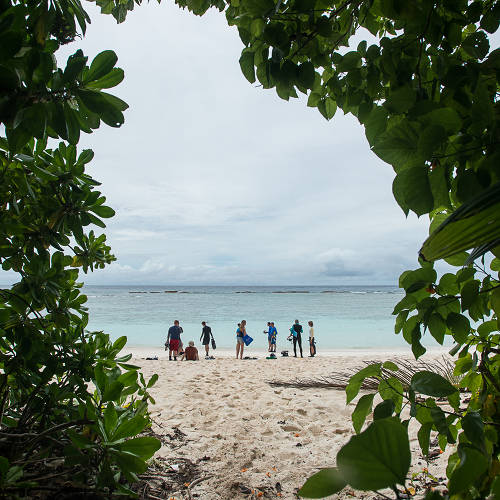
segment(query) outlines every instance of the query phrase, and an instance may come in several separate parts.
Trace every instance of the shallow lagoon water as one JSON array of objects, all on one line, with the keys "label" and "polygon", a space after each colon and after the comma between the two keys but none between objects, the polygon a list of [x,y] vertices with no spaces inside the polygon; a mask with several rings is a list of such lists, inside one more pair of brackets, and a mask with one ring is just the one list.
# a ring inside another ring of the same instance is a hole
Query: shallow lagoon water
[{"label": "shallow lagoon water", "polygon": [[[85,286],[84,291],[88,297],[87,307],[90,313],[89,329],[106,331],[113,339],[126,334],[130,346],[161,346],[165,341],[168,328],[177,318],[184,330],[183,341],[194,340],[198,345],[201,332],[201,321],[205,320],[211,327],[218,346],[222,348],[234,347],[237,323],[243,319],[247,319],[247,331],[254,339],[253,347],[264,349],[267,344],[267,336],[263,334],[267,321],[274,321],[278,331],[278,349],[290,348],[290,343],[286,339],[293,321],[299,319],[307,336],[307,320],[313,320],[318,349],[366,348],[373,347],[393,347],[406,345],[402,336],[394,334],[394,317],[392,313],[394,305],[404,296],[399,288],[388,286],[291,287],[268,286],[264,287],[189,286]],[[426,343],[437,346],[431,337]]]}]

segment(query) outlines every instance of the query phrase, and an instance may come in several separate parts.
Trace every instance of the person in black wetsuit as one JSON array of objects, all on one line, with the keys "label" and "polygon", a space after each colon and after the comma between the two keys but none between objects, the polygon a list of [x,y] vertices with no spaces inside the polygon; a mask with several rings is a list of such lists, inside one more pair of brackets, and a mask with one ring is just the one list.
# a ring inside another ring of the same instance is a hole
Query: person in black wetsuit
[{"label": "person in black wetsuit", "polygon": [[294,352],[294,356],[297,357],[297,342],[299,346],[300,353],[301,359],[303,356],[302,345],[301,334],[303,330],[301,325],[299,324],[299,320],[297,319],[292,327],[293,343]]},{"label": "person in black wetsuit", "polygon": [[211,335],[212,337],[211,327],[207,326],[205,321],[202,321],[202,333],[200,337],[200,341],[202,342],[202,345],[204,345],[206,354],[206,358],[209,358],[209,354]]}]

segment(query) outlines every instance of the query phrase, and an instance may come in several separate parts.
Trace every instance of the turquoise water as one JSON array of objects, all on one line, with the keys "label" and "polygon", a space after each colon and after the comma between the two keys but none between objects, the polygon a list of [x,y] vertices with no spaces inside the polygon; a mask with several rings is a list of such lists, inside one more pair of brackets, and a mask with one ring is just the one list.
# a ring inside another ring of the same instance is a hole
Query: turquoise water
[{"label": "turquoise water", "polygon": [[[395,304],[404,296],[398,288],[386,286],[302,287],[192,287],[122,286],[109,287],[97,286],[86,286],[83,291],[87,294],[90,317],[89,329],[106,331],[113,339],[126,334],[130,346],[163,346],[169,325],[177,318],[184,330],[183,341],[194,340],[198,345],[201,332],[201,321],[205,320],[212,328],[218,347],[227,348],[234,346],[237,323],[243,319],[247,319],[247,331],[254,339],[253,347],[267,348],[267,337],[262,333],[268,321],[274,321],[278,331],[278,349],[289,347],[286,337],[293,321],[298,318],[307,333],[307,320],[313,320],[318,349],[385,347],[404,346],[405,342],[400,335],[394,335],[394,318],[391,314]],[[437,345],[431,337],[425,341],[428,346]]]}]

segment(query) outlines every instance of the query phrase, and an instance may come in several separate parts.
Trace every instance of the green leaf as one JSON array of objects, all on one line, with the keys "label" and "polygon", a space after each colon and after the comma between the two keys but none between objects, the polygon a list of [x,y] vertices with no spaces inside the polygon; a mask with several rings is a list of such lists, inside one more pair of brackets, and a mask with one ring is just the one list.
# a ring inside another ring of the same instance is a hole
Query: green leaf
[{"label": "green leaf", "polygon": [[339,473],[338,468],[328,468],[320,471],[309,478],[298,492],[298,495],[305,498],[323,498],[338,492],[342,490],[347,484]]},{"label": "green leaf", "polygon": [[[127,342],[127,336],[120,336],[113,344],[113,346],[112,346],[114,350],[121,351],[126,344]],[[99,214],[97,215],[101,215],[101,216],[103,215]]]},{"label": "green leaf", "polygon": [[391,399],[387,399],[387,400],[380,402],[375,408],[373,412],[373,416],[374,420],[377,420],[391,417],[395,410],[395,402]]},{"label": "green leaf", "polygon": [[461,304],[462,312],[469,310],[471,306],[475,301],[478,296],[480,283],[478,280],[472,280],[466,282],[463,287],[461,291]]},{"label": "green leaf", "polygon": [[120,382],[116,380],[114,380],[105,391],[103,395],[102,400],[103,402],[112,401],[117,401],[119,398],[121,394],[124,387],[124,385]]},{"label": "green leaf", "polygon": [[132,453],[146,460],[152,457],[155,452],[160,449],[161,443],[158,439],[151,437],[139,437],[128,440],[124,443],[120,445],[120,449],[127,452]]},{"label": "green leaf", "polygon": [[315,71],[314,67],[312,63],[308,61],[303,63],[299,65],[297,75],[297,81],[300,86],[308,89],[312,89],[314,84],[315,76]]},{"label": "green leaf", "polygon": [[440,375],[426,370],[415,373],[412,377],[410,387],[416,392],[435,397],[445,397],[458,390],[447,380]]},{"label": "green leaf", "polygon": [[453,108],[446,107],[444,108],[440,108],[432,111],[423,116],[422,119],[427,126],[440,126],[446,131],[453,134],[457,133],[461,129],[462,125],[462,120],[458,114]]},{"label": "green leaf", "polygon": [[446,329],[446,324],[439,313],[432,313],[428,321],[427,325],[431,334],[439,344],[443,345]]},{"label": "green leaf", "polygon": [[335,101],[328,97],[319,101],[317,108],[323,116],[325,119],[330,120],[335,114],[337,109],[337,105]]},{"label": "green leaf", "polygon": [[[100,205],[102,206],[92,206],[90,210],[99,216],[105,218],[109,218],[114,216],[115,215],[115,211],[110,207],[104,206]],[[125,341],[126,343],[126,339],[125,337]]]},{"label": "green leaf", "polygon": [[357,434],[359,434],[368,414],[370,414],[372,409],[372,405],[375,394],[366,394],[359,399],[355,409],[352,414],[352,420],[354,429]]},{"label": "green leaf", "polygon": [[123,81],[124,77],[124,71],[120,68],[113,68],[109,73],[102,77],[86,84],[85,87],[91,89],[106,89],[114,87]]},{"label": "green leaf", "polygon": [[396,419],[388,418],[375,421],[361,434],[353,436],[347,444],[341,448],[337,456],[337,466],[341,475],[352,488],[366,491],[382,489],[397,484],[404,484],[409,469],[411,458],[407,429]]},{"label": "green leaf", "polygon": [[430,434],[433,425],[431,421],[422,425],[419,430],[417,434],[418,439],[422,452],[425,456],[428,455],[429,450]]},{"label": "green leaf", "polygon": [[446,321],[449,329],[450,329],[454,338],[458,343],[463,344],[467,339],[470,332],[470,323],[468,319],[464,316],[457,313],[452,312],[448,314]]},{"label": "green leaf", "polygon": [[472,447],[459,446],[458,451],[460,461],[453,471],[450,478],[449,485],[449,491],[450,495],[455,495],[466,490],[470,487],[487,471],[488,465],[488,459],[480,452]]},{"label": "green leaf", "polygon": [[396,176],[393,183],[393,193],[398,203],[404,211],[411,209],[419,216],[429,212],[434,208],[434,200],[429,181],[427,170],[423,167],[414,167],[402,170]]},{"label": "green leaf", "polygon": [[110,438],[114,441],[125,438],[134,436],[140,433],[144,429],[148,422],[146,418],[140,415],[137,415],[134,417],[126,420],[120,424],[114,433]]},{"label": "green leaf", "polygon": [[416,92],[412,87],[408,86],[404,86],[397,89],[391,92],[384,105],[392,112],[401,113],[408,111],[412,107],[416,100]]},{"label": "green leaf", "polygon": [[239,60],[240,67],[242,72],[245,77],[250,83],[254,83],[256,80],[255,74],[254,59],[254,52],[244,49],[241,56]]},{"label": "green leaf", "polygon": [[[395,125],[380,135],[375,141],[372,149],[381,159],[392,165],[396,168],[402,168],[409,164],[413,165],[420,160],[423,160],[421,153],[418,148],[419,131],[414,124],[406,120],[404,120],[397,125]],[[425,176],[427,179],[427,172]]]},{"label": "green leaf", "polygon": [[376,363],[369,365],[359,371],[351,377],[348,384],[346,388],[346,395],[347,399],[346,404],[350,403],[357,395],[360,389],[363,382],[366,378],[380,376],[381,363]]},{"label": "green leaf", "polygon": [[97,55],[93,60],[91,64],[90,68],[88,72],[85,76],[84,83],[92,82],[98,80],[106,75],[111,72],[116,63],[118,59],[114,51],[110,50],[106,50]]},{"label": "green leaf", "polygon": [[471,248],[473,248],[500,238],[500,182],[463,204],[438,227],[427,239],[420,250],[420,254],[426,261],[432,261],[452,256]]},{"label": "green leaf", "polygon": [[114,453],[114,457],[123,472],[139,474],[143,473],[147,469],[147,465],[145,461],[141,458],[134,454],[127,452]]},{"label": "green leaf", "polygon": [[461,421],[463,430],[464,430],[466,436],[472,444],[481,446],[484,441],[484,425],[481,416],[478,412],[470,411],[465,416]]},{"label": "green leaf", "polygon": [[157,381],[159,377],[158,374],[153,374],[149,381],[148,382],[146,387],[149,389],[150,388],[154,386]]},{"label": "green leaf", "polygon": [[395,409],[398,414],[401,410],[404,390],[401,381],[394,377],[391,377],[386,380],[382,380],[379,382],[378,391],[383,400],[392,400],[395,405]]}]

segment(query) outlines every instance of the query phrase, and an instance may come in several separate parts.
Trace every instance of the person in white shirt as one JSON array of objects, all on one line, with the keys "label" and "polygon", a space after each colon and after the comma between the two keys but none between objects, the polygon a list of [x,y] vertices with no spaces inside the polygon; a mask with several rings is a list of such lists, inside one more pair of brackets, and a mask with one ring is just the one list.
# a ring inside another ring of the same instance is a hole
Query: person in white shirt
[{"label": "person in white shirt", "polygon": [[310,353],[310,357],[314,357],[316,353],[316,348],[315,343],[314,332],[313,321],[308,321],[309,329],[309,335]]}]

